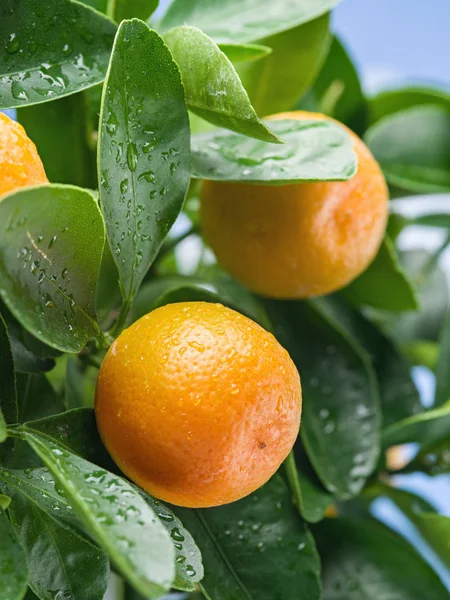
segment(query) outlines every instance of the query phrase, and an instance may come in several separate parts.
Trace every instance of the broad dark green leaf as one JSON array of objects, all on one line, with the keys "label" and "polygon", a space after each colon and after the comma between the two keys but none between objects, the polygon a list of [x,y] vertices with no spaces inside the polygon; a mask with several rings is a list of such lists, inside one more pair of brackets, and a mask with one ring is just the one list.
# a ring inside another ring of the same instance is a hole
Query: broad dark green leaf
[{"label": "broad dark green leaf", "polygon": [[328,55],[322,68],[310,91],[300,103],[300,107],[309,110],[317,111],[328,115],[347,125],[354,131],[360,134],[365,130],[367,119],[367,103],[363,94],[358,73],[347,51],[338,38],[334,36]]},{"label": "broad dark green leaf", "polygon": [[439,357],[436,369],[436,385],[434,406],[438,406],[443,405],[446,401],[450,399],[450,313],[448,313],[441,333],[439,347]]},{"label": "broad dark green leaf", "polygon": [[142,490],[139,490],[142,496],[152,509],[167,530],[174,544],[175,550],[175,557],[176,575],[173,583],[173,587],[180,590],[189,591],[195,590],[197,584],[203,579],[204,573],[201,554],[191,534],[186,529],[176,515],[166,506]]},{"label": "broad dark green leaf", "polygon": [[19,374],[17,381],[17,391],[19,411],[19,422],[31,421],[48,417],[64,411],[64,404],[63,400],[56,392],[44,374]]},{"label": "broad dark green leaf", "polygon": [[97,600],[105,595],[109,579],[109,562],[107,557],[100,549],[78,535],[72,530],[41,509],[30,497],[15,493],[10,508],[11,519],[21,543],[27,555],[29,568],[29,585],[41,600],[53,600],[57,598],[69,598],[73,600]]},{"label": "broad dark green leaf", "polygon": [[208,36],[195,27],[181,26],[173,29],[164,35],[164,39],[180,69],[186,93],[186,101],[189,109],[204,119],[216,125],[227,128],[239,133],[268,142],[281,142],[258,117],[238,76],[232,64],[228,58]]},{"label": "broad dark green leaf", "polygon": [[159,5],[159,0],[109,0],[110,4],[113,5],[113,14],[112,16],[116,22],[120,23],[123,19],[130,19],[134,17],[144,20],[148,20]]},{"label": "broad dark green leaf", "polygon": [[74,93],[101,82],[105,77],[116,27],[113,23],[100,14],[79,3],[68,0],[41,0],[37,3],[33,0],[2,0],[0,8],[0,38],[2,45],[0,56],[0,108],[20,107],[43,102]]},{"label": "broad dark green leaf", "polygon": [[175,513],[189,529],[201,550],[205,567],[205,576],[201,583],[207,597],[216,600],[270,600],[303,597],[309,600],[318,600],[320,596],[320,566],[313,538],[292,503],[289,489],[279,474],[275,475],[267,484],[251,495],[237,502],[217,508],[197,510],[173,507]]},{"label": "broad dark green leaf", "polygon": [[266,46],[259,44],[242,44],[224,43],[219,45],[220,50],[228,57],[231,62],[236,63],[259,60],[271,54],[272,49]]},{"label": "broad dark green leaf", "polygon": [[107,10],[108,0],[80,0],[82,3],[93,8],[98,11],[104,13],[106,13]]},{"label": "broad dark green leaf", "polygon": [[450,302],[446,273],[438,266],[438,256],[421,249],[401,252],[399,256],[403,267],[414,287],[417,291],[419,310],[414,312],[407,312],[401,315],[388,315],[385,320],[390,331],[401,344],[416,340],[436,340],[440,337],[445,318]]},{"label": "broad dark green leaf", "polygon": [[185,24],[196,26],[204,31],[217,42],[226,43],[239,43],[258,40],[295,27],[312,20],[322,15],[338,4],[339,0],[305,0],[293,2],[289,0],[279,0],[275,3],[271,0],[198,0],[194,2],[187,2],[183,0],[176,0],[170,4],[167,11],[158,24],[159,29],[165,32],[172,27]]},{"label": "broad dark green leaf", "polygon": [[391,311],[403,311],[414,310],[418,308],[418,301],[414,287],[400,263],[394,245],[386,235],[377,255],[366,271],[345,288],[342,293],[349,301],[357,305],[363,305]]},{"label": "broad dark green leaf", "polygon": [[2,442],[6,437],[5,423],[16,423],[18,420],[18,411],[16,391],[16,384],[13,355],[7,327],[2,315],[0,313],[0,441]]},{"label": "broad dark green leaf", "polygon": [[395,422],[421,412],[422,406],[419,394],[412,378],[410,366],[393,341],[384,332],[361,313],[345,303],[336,296],[318,301],[322,309],[330,312],[368,354],[373,364],[377,378],[384,426],[390,425]]},{"label": "broad dark green leaf", "polygon": [[157,598],[169,589],[175,575],[174,564],[174,550],[168,534],[153,512],[131,485],[123,479],[104,470],[68,451],[62,446],[41,434],[28,432],[21,433],[24,438],[36,452],[51,471],[63,489],[74,510],[88,531],[107,553],[125,578],[142,594],[151,598]]},{"label": "broad dark green leaf", "polygon": [[47,177],[51,182],[69,184],[95,189],[97,188],[97,180],[94,148],[89,143],[86,119],[86,98],[84,94],[77,94],[52,102],[20,109],[18,113],[18,120],[24,127],[28,135],[36,145],[39,155],[42,159]]},{"label": "broad dark green leaf", "polygon": [[95,288],[98,278],[104,243],[104,227],[100,212],[92,194],[75,187],[59,185],[48,185],[21,190],[5,197],[0,204],[1,233],[0,238],[0,292],[9,309],[20,322],[39,339],[64,352],[78,352],[83,348],[89,337],[101,335],[95,316]]},{"label": "broad dark green leaf", "polygon": [[222,181],[271,184],[280,185],[310,181],[349,180],[356,173],[356,161],[350,137],[339,125],[325,121],[305,121],[288,119],[270,121],[271,129],[287,143],[277,146],[245,137],[238,134],[222,130],[196,135],[192,137],[192,175],[197,178]]},{"label": "broad dark green leaf", "polygon": [[374,372],[365,354],[360,352],[359,346],[332,320],[316,305],[305,302],[281,302],[264,300],[263,305],[271,322],[274,334],[290,354],[299,371],[303,390],[303,407],[300,433],[310,460],[321,480],[329,491],[344,499],[357,494],[375,467],[379,452],[380,418],[379,401]]},{"label": "broad dark green leaf", "polygon": [[450,437],[450,399],[444,404],[437,408],[428,410],[418,415],[413,416],[393,424],[385,428],[382,433],[382,440],[385,447],[407,443],[414,442],[421,444],[423,450]]},{"label": "broad dark green leaf", "polygon": [[323,600],[377,600],[386,599],[416,600],[420,598],[429,598],[435,600],[443,600],[448,598],[448,592],[432,569],[406,541],[380,524],[360,519],[329,519],[316,526],[314,530],[322,561],[322,572],[324,591]]},{"label": "broad dark green leaf", "polygon": [[108,239],[119,271],[123,296],[126,302],[131,302],[144,276],[162,244],[166,235],[181,209],[189,183],[190,152],[189,126],[183,88],[179,71],[162,39],[138,19],[121,23],[116,39],[102,102],[99,148],[99,170],[101,209],[104,215]]},{"label": "broad dark green leaf", "polygon": [[365,135],[365,140],[382,168],[388,183],[401,190],[417,194],[446,192],[450,192],[450,162],[448,150],[450,143],[450,111],[438,106],[418,106],[387,116],[372,126]]},{"label": "broad dark green leaf", "polygon": [[28,576],[28,567],[25,553],[18,540],[11,524],[2,509],[0,507],[0,588],[3,600],[21,600],[26,593]]},{"label": "broad dark green leaf", "polygon": [[65,384],[65,398],[68,409],[72,409],[82,407],[92,407],[94,403],[97,375],[98,377],[98,369],[84,364],[76,357],[70,356],[67,361]]},{"label": "broad dark green leaf", "polygon": [[261,115],[268,115],[278,113],[292,108],[310,85],[316,76],[327,54],[331,40],[329,30],[329,13],[318,18],[278,34],[258,40],[259,43],[272,49],[272,53],[263,60],[256,63],[251,63],[240,66],[238,70],[245,88],[256,111]]},{"label": "broad dark green leaf", "polygon": [[399,112],[418,105],[438,105],[448,109],[450,106],[450,95],[441,90],[432,88],[412,86],[393,90],[384,91],[371,98],[369,103],[370,115],[370,122],[373,123],[388,115]]}]

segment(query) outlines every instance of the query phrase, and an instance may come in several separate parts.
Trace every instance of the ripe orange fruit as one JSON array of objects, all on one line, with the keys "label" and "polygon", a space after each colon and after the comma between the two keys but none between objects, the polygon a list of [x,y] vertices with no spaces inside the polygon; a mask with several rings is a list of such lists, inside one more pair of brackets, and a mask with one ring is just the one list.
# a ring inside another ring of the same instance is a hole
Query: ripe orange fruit
[{"label": "ripe orange fruit", "polygon": [[28,137],[22,126],[4,114],[0,112],[0,196],[21,187],[46,183],[48,182],[43,165],[34,144]]},{"label": "ripe orange fruit", "polygon": [[290,451],[298,434],[301,410],[301,391],[299,375],[287,352],[272,335],[248,318],[219,304],[200,302],[186,302],[163,306],[141,318],[121,334],[108,351],[101,367],[97,385],[95,409],[98,427],[105,446],[121,470],[132,480],[157,498],[185,507],[207,507],[221,505],[242,498],[261,486],[273,475]]},{"label": "ripe orange fruit", "polygon": [[[281,186],[268,186],[204,181],[201,195],[201,219],[205,237],[222,265],[233,277],[255,292],[274,298],[299,299],[327,294],[345,286],[365,270],[377,253],[384,234],[388,213],[388,190],[380,168],[365,144],[353,133],[347,130],[351,136],[358,161],[358,173],[348,182],[307,183]],[[328,118],[319,114],[299,111],[277,115],[271,118],[280,118],[321,120]]]}]

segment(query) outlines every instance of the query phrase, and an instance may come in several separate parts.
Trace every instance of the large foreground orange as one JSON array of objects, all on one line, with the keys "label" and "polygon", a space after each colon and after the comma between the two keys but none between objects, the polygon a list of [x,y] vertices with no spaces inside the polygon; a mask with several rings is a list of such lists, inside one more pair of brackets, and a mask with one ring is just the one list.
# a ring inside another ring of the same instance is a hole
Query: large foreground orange
[{"label": "large foreground orange", "polygon": [[[388,216],[388,190],[380,168],[365,144],[353,133],[347,130],[351,136],[358,161],[358,173],[348,182],[311,183],[279,186],[252,185],[207,181],[203,184],[201,198],[201,219],[205,237],[222,265],[233,277],[257,293],[276,298],[305,298],[323,295],[344,287],[364,271],[374,258],[382,241]],[[307,119],[320,120],[327,118],[319,114],[299,111],[277,115],[271,118]]]},{"label": "large foreground orange", "polygon": [[37,152],[35,145],[28,137],[22,126],[18,123],[12,120],[4,114],[0,112],[0,197],[5,194],[21,187],[48,183],[42,162]]},{"label": "large foreground orange", "polygon": [[271,334],[249,319],[219,304],[188,302],[164,306],[141,318],[119,336],[106,355],[99,374],[96,396],[96,414],[98,427],[104,443],[115,462],[128,477],[155,497],[174,504],[189,507],[205,507],[221,505],[244,497],[265,483],[278,468],[293,446],[299,430],[301,409],[301,387],[298,373],[288,354]]}]

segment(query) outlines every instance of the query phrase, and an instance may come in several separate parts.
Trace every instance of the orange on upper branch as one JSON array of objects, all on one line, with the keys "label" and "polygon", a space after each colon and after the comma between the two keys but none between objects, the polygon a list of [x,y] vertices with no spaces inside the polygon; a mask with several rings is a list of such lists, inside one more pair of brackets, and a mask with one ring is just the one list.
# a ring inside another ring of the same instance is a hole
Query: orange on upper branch
[{"label": "orange on upper branch", "polygon": [[[255,292],[274,298],[298,299],[324,295],[344,287],[365,270],[375,257],[384,235],[388,213],[388,190],[380,168],[367,147],[353,132],[347,130],[351,137],[358,161],[358,173],[347,182],[325,182],[272,186],[204,181],[201,195],[201,219],[205,237],[222,265],[234,278]],[[272,116],[277,119],[323,120],[328,118],[320,114],[297,111]]]},{"label": "orange on upper branch", "polygon": [[221,505],[242,498],[261,486],[274,474],[293,446],[299,430],[301,409],[301,389],[299,375],[287,352],[270,333],[248,318],[219,304],[187,302],[167,305],[141,318],[121,334],[108,351],[101,367],[97,387],[95,408],[98,427],[105,446],[122,471],[132,480],[157,498],[185,507],[207,507]]},{"label": "orange on upper branch", "polygon": [[0,197],[5,194],[21,187],[48,183],[42,162],[37,152],[35,145],[28,137],[22,126],[4,114],[0,112]]}]

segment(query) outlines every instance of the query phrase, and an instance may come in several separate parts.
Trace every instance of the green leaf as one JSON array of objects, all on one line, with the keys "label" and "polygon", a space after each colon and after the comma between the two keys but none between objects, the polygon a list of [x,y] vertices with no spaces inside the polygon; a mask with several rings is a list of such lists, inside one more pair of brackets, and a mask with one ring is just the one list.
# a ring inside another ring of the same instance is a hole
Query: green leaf
[{"label": "green leaf", "polygon": [[264,299],[263,305],[272,324],[274,334],[290,354],[299,371],[303,390],[303,409],[300,433],[309,458],[325,487],[340,498],[345,499],[357,494],[375,467],[379,452],[379,430],[380,426],[379,401],[374,373],[365,353],[361,353],[359,346],[332,320],[315,305],[307,302],[280,302]]},{"label": "green leaf", "polygon": [[196,26],[204,31],[217,42],[224,43],[240,43],[258,40],[293,28],[297,26],[310,21],[326,13],[337,4],[340,0],[303,0],[299,2],[293,2],[289,0],[279,0],[275,2],[268,0],[242,0],[238,2],[234,0],[198,0],[194,2],[187,2],[183,0],[176,0],[170,4],[167,11],[158,24],[159,29],[164,32],[173,27],[184,24]]},{"label": "green leaf", "polygon": [[349,135],[339,125],[325,121],[305,121],[290,119],[270,121],[273,131],[285,140],[285,145],[277,146],[249,138],[224,130],[218,130],[203,134],[197,134],[192,137],[192,176],[197,178],[221,181],[255,183],[279,185],[312,181],[346,181],[356,173],[356,160]]},{"label": "green leaf", "polygon": [[224,43],[219,45],[220,50],[227,56],[230,61],[235,63],[259,60],[271,54],[272,48],[259,44],[242,44]]},{"label": "green leaf", "polygon": [[418,306],[418,300],[413,285],[399,261],[394,245],[386,234],[377,255],[364,273],[363,273],[342,291],[343,296],[356,305],[363,305],[391,311],[399,311],[416,310]]},{"label": "green leaf", "polygon": [[26,593],[28,576],[28,567],[25,553],[18,540],[11,524],[2,509],[0,509],[0,537],[1,541],[0,548],[0,586],[2,597],[6,600],[21,600]]},{"label": "green leaf", "polygon": [[128,304],[135,295],[144,276],[159,250],[165,237],[181,209],[189,183],[190,148],[188,115],[179,71],[162,39],[138,19],[121,23],[116,39],[102,102],[100,121],[99,158],[100,197],[109,243],[119,271],[123,297]]},{"label": "green leaf", "polygon": [[67,451],[64,447],[37,433],[27,432],[22,433],[23,438],[27,441],[51,471],[63,489],[74,510],[91,535],[108,554],[124,577],[143,595],[152,598],[158,597],[168,590],[174,578],[174,551],[169,537],[166,531],[149,507],[128,482]]},{"label": "green leaf", "polygon": [[95,287],[98,279],[104,243],[104,228],[100,212],[92,195],[86,191],[75,187],[59,185],[47,185],[20,190],[5,197],[0,204],[1,233],[0,238],[0,293],[8,307],[21,324],[42,341],[64,352],[79,352],[90,337],[101,334],[95,316]]},{"label": "green leaf", "polygon": [[446,439],[450,434],[450,399],[446,403],[439,407],[408,418],[393,424],[385,428],[382,433],[382,439],[384,447],[413,442],[421,443],[422,449],[426,449]]},{"label": "green leaf", "polygon": [[65,398],[67,407],[70,409],[78,408],[83,406],[92,407],[94,404],[96,384],[98,373],[98,369],[84,364],[76,357],[70,356],[67,361],[65,383]]},{"label": "green leaf", "polygon": [[380,524],[360,519],[328,519],[315,527],[314,532],[321,556],[323,570],[322,574],[324,590],[323,600],[378,600],[385,598],[408,600],[416,600],[420,598],[433,598],[433,600],[443,600],[448,598],[448,592],[432,569],[406,541]]},{"label": "green leaf", "polygon": [[11,502],[11,498],[9,496],[0,493],[0,510],[6,510],[9,506]]},{"label": "green leaf", "polygon": [[440,336],[439,353],[439,357],[436,369],[436,385],[434,406],[442,406],[450,397],[450,313],[448,313]]},{"label": "green leaf", "polygon": [[77,535],[73,530],[64,525],[49,514],[40,509],[39,505],[29,498],[16,493],[9,510],[12,522],[22,545],[26,552],[29,566],[29,585],[38,597],[46,599],[64,597],[74,600],[97,600],[104,597],[109,579],[109,562],[107,556],[91,543]]},{"label": "green leaf", "polygon": [[422,411],[422,406],[419,394],[412,378],[410,366],[393,341],[384,332],[361,313],[345,303],[337,297],[329,297],[318,301],[320,306],[337,320],[361,346],[368,354],[372,362],[377,378],[384,426],[416,414]]},{"label": "green leaf", "polygon": [[256,492],[237,502],[217,508],[198,510],[194,509],[172,508],[188,528],[202,551],[205,573],[201,586],[207,597],[216,600],[267,600],[297,598],[300,590],[304,599],[315,600],[320,599],[320,566],[313,538],[291,502],[290,492],[280,475],[275,475],[271,480]]},{"label": "green leaf", "polygon": [[258,117],[238,76],[231,62],[226,56],[208,36],[195,27],[179,26],[166,33],[164,38],[172,54],[180,69],[186,93],[186,101],[189,109],[204,119],[216,125],[227,128],[239,133],[268,142],[279,143],[281,142]]},{"label": "green leaf", "polygon": [[11,345],[6,324],[0,313],[0,443],[6,439],[6,423],[16,423],[18,420],[18,412],[14,363]]},{"label": "green leaf", "polygon": [[114,20],[119,23],[125,19],[130,19],[134,17],[145,20],[151,17],[151,16],[158,6],[160,0],[109,0],[110,5],[112,5],[112,11]]},{"label": "green leaf", "polygon": [[369,129],[365,136],[366,142],[380,165],[389,184],[407,192],[421,194],[445,192],[450,192],[450,164],[448,158],[448,148],[450,144],[450,111],[438,106],[420,106],[408,109],[383,118]]},{"label": "green leaf", "polygon": [[448,109],[450,106],[450,95],[439,89],[412,86],[398,89],[384,91],[371,98],[369,102],[370,116],[370,122],[374,123],[384,117],[419,105],[438,105]]},{"label": "green leaf", "polygon": [[91,7],[100,12],[105,13],[106,13],[107,9],[108,0],[78,0],[82,2],[81,3]]},{"label": "green leaf", "polygon": [[0,38],[3,42],[0,57],[0,108],[9,108],[36,104],[72,94],[101,82],[105,77],[116,27],[113,23],[97,12],[79,3],[68,0],[40,0],[37,7],[35,0],[2,0],[0,11]]},{"label": "green leaf", "polygon": [[152,497],[143,490],[139,490],[140,494],[149,505],[167,530],[174,544],[175,550],[175,556],[176,574],[175,579],[172,585],[175,589],[187,591],[192,591],[196,589],[196,585],[204,578],[204,572],[201,553],[192,536],[175,514],[166,506]]},{"label": "green leaf", "polygon": [[338,38],[334,37],[326,60],[319,74],[306,98],[300,103],[300,107],[306,110],[314,110],[330,116],[346,124],[354,131],[361,133],[365,130],[367,118],[367,103],[362,90],[358,73],[346,49]]},{"label": "green leaf", "polygon": [[65,409],[63,401],[58,395],[44,374],[21,374],[17,380],[17,391],[19,410],[19,422],[31,421],[48,417],[61,412]]},{"label": "green leaf", "polygon": [[446,213],[434,213],[426,215],[421,215],[409,220],[410,224],[426,226],[443,228],[450,229],[450,214]]},{"label": "green leaf", "polygon": [[28,135],[36,145],[40,157],[43,163],[47,177],[51,182],[69,184],[90,188],[97,189],[97,178],[95,170],[95,154],[93,148],[89,144],[86,122],[86,109],[85,104],[87,100],[84,94],[77,94],[55,101],[20,109],[18,113],[18,120],[24,127]]},{"label": "green leaf", "polygon": [[330,43],[329,22],[329,13],[318,18],[278,34],[258,40],[257,42],[273,49],[271,55],[256,63],[242,65],[238,71],[252,103],[258,114],[265,115],[274,114],[291,109],[311,84],[319,71],[328,51]]}]

